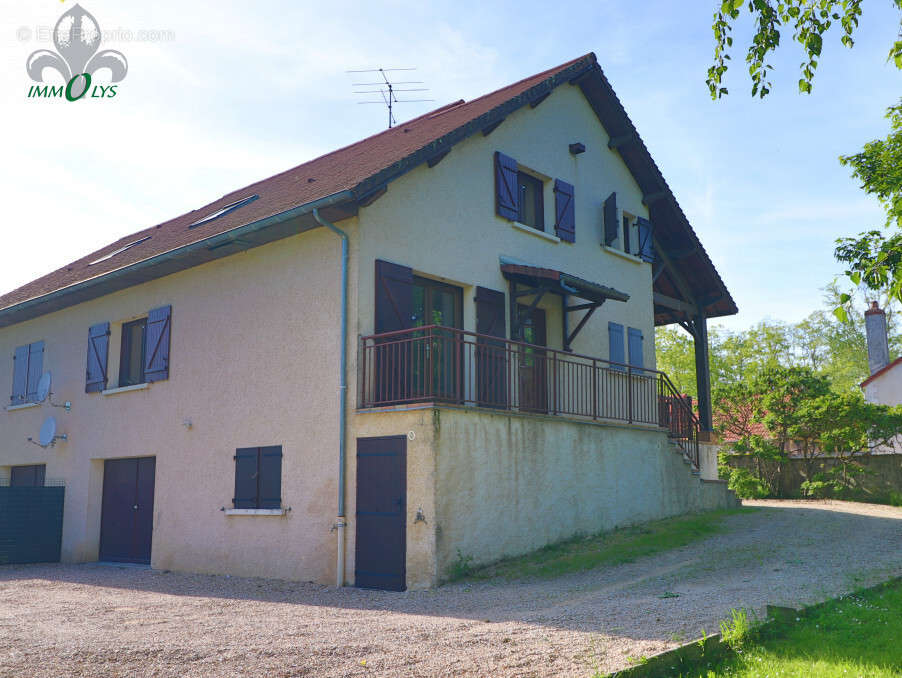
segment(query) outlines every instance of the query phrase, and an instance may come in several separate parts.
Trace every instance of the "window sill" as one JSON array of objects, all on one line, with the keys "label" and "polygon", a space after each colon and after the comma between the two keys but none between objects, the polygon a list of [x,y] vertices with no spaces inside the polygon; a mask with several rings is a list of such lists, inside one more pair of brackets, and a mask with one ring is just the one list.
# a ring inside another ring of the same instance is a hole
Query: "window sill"
[{"label": "window sill", "polygon": [[628,253],[616,248],[610,246],[602,245],[603,249],[608,252],[619,257],[636,264],[640,264],[644,262],[639,256]]},{"label": "window sill", "polygon": [[511,222],[512,227],[516,229],[546,240],[555,243],[561,242],[558,237],[524,224],[514,221],[516,222]]},{"label": "window sill", "polygon": [[148,389],[150,385],[149,383],[143,383],[134,385],[122,387],[118,387],[101,391],[101,395],[108,396],[115,395],[123,393]]},{"label": "window sill", "polygon": [[6,411],[10,412],[13,411],[22,410],[35,407],[39,407],[40,403],[29,402],[27,403],[11,406],[6,407]]},{"label": "window sill", "polygon": [[284,516],[288,510],[284,508],[274,509],[236,509],[225,509],[224,511],[227,516]]}]

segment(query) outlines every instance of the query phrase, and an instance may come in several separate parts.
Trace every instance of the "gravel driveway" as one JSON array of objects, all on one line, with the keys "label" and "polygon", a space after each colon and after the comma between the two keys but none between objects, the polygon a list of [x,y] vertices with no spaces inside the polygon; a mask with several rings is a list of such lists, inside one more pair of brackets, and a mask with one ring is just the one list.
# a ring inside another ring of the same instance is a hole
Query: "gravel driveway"
[{"label": "gravel driveway", "polygon": [[627,666],[630,657],[652,654],[715,629],[733,606],[762,611],[766,603],[789,605],[810,603],[902,573],[902,509],[848,502],[745,502],[761,510],[727,518],[729,531],[700,543],[624,565],[539,582],[456,584],[428,592],[386,593],[268,580],[180,574],[97,564],[0,567],[0,676],[586,676]]}]

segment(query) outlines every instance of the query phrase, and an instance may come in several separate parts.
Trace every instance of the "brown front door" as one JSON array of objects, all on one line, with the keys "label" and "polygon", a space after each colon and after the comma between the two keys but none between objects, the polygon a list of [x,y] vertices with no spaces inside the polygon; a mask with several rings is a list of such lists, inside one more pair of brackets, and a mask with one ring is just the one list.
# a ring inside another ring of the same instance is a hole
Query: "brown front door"
[{"label": "brown front door", "polygon": [[547,412],[547,353],[539,347],[547,346],[546,319],[545,311],[537,308],[530,311],[527,306],[519,305],[518,310],[519,316],[520,340],[533,346],[520,348],[519,356],[519,408],[524,411]]}]

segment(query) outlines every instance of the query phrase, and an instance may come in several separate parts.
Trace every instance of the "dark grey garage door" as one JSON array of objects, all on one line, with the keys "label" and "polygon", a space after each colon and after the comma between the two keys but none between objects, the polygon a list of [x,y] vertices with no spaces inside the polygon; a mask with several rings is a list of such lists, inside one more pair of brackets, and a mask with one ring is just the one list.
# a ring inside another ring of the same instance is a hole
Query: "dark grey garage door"
[{"label": "dark grey garage door", "polygon": [[27,471],[17,471],[13,473],[11,486],[0,486],[0,564],[19,563],[59,562],[63,520],[64,486],[43,486],[43,465],[40,469],[40,484],[36,483],[37,467],[20,467],[32,473],[26,480]]},{"label": "dark grey garage door", "polygon": [[357,587],[403,591],[406,587],[406,436],[357,438],[357,489],[355,582]]}]

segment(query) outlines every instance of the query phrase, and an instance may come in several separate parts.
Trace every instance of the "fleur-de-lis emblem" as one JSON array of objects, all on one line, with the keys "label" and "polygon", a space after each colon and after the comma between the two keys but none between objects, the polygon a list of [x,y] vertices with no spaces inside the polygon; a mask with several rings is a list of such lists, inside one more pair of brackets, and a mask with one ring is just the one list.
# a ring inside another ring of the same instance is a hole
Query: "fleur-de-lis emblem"
[{"label": "fleur-de-lis emblem", "polygon": [[101,40],[101,32],[100,27],[94,16],[77,4],[60,17],[54,28],[53,40],[58,52],[47,50],[37,50],[28,57],[26,64],[28,75],[37,82],[43,82],[43,70],[49,68],[56,70],[67,83],[74,77],[83,73],[91,74],[102,68],[109,68],[112,75],[111,82],[119,82],[126,76],[128,68],[127,58],[121,53],[115,50],[103,50],[98,52]]}]

